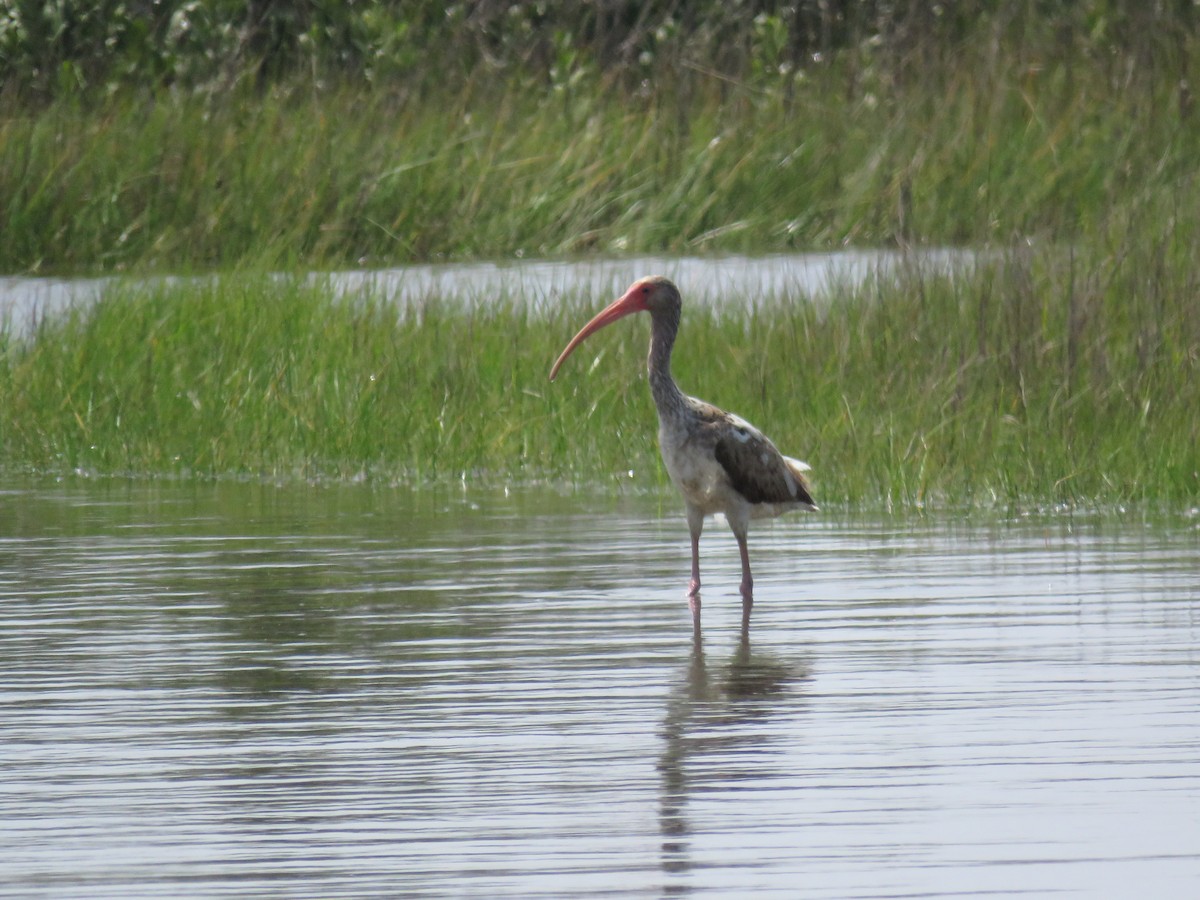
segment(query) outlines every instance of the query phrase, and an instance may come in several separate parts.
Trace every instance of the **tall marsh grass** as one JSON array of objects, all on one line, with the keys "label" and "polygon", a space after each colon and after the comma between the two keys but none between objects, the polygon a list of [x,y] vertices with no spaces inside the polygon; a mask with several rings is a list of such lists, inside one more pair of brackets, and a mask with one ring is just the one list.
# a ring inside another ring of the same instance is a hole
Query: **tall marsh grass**
[{"label": "tall marsh grass", "polygon": [[414,92],[400,82],[365,88],[292,81],[223,93],[123,92],[91,105],[69,97],[35,110],[0,102],[0,272],[197,271],[235,267],[326,268],[438,259],[613,252],[747,252],[914,243],[1005,246],[1017,238],[1075,240],[1115,210],[1171,199],[1198,206],[1194,161],[1200,154],[1200,126],[1169,70],[1126,78],[1104,60],[980,41],[902,80],[863,49],[778,81],[659,77],[640,92],[594,70],[552,85],[478,75],[451,90]]},{"label": "tall marsh grass", "polygon": [[[629,478],[662,483],[643,372],[645,324],[611,329],[552,386],[545,370],[568,337],[606,298],[585,297],[537,315],[515,297],[464,308],[444,297],[403,313],[372,297],[337,302],[321,283],[236,274],[385,265],[408,261],[645,252],[762,252],[859,246],[962,245],[980,250],[978,270],[951,280],[920,271],[831,298],[735,298],[719,313],[688,310],[675,369],[686,390],[742,413],[812,464],[824,503],[1193,500],[1197,496],[1200,211],[1200,125],[1192,94],[1200,48],[1190,11],[1122,1],[1117,3],[984,5],[950,9],[928,4],[784,4],[746,21],[725,41],[728,4],[704,4],[714,18],[675,22],[673,3],[630,25],[595,13],[596,30],[573,36],[554,25],[573,5],[513,4],[500,23],[433,6],[348,9],[328,37],[375,50],[336,57],[337,65],[264,67],[234,46],[192,76],[174,69],[144,80],[131,44],[109,60],[106,34],[131,22],[94,20],[92,56],[70,57],[0,91],[0,272],[234,273],[195,281],[117,283],[95,307],[44,323],[32,341],[0,332],[0,467],[27,470],[403,478]],[[42,58],[8,30],[9,64]],[[443,47],[466,48],[448,68]]]},{"label": "tall marsh grass", "polygon": [[[7,338],[0,353],[0,451],[8,469],[311,478],[568,480],[619,479],[648,487],[665,484],[655,445],[654,411],[644,381],[647,324],[634,318],[594,338],[552,385],[547,380],[548,365],[578,326],[611,297],[580,297],[536,313],[515,297],[465,305],[436,297],[406,312],[369,297],[335,300],[327,286],[291,279],[229,276],[153,287],[115,287],[93,308],[44,325],[32,341]],[[1062,247],[982,257],[975,271],[948,277],[913,268],[898,282],[881,277],[868,287],[816,302],[804,297],[732,298],[722,310],[687,309],[674,369],[684,389],[754,420],[786,451],[810,461],[821,503],[859,505],[1190,502],[1200,493],[1200,326],[1194,226],[1184,234],[1144,241],[1113,233],[1114,253],[1100,257]]]}]

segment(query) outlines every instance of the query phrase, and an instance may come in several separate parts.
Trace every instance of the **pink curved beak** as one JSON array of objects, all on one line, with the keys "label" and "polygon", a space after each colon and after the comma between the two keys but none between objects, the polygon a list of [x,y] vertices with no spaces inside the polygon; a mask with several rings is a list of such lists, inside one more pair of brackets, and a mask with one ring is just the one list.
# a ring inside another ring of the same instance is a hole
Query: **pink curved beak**
[{"label": "pink curved beak", "polygon": [[635,283],[623,296],[616,300],[590,320],[575,336],[556,359],[549,374],[549,379],[553,381],[563,363],[579,344],[596,331],[630,314],[647,310],[645,299],[640,283]]}]

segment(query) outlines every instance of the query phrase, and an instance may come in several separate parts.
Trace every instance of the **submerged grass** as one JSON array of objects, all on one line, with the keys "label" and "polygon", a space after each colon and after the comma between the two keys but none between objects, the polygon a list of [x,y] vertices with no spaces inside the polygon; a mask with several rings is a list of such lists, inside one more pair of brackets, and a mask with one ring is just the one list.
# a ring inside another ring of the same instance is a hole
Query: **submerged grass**
[{"label": "submerged grass", "polygon": [[[553,385],[546,380],[549,364],[578,326],[611,297],[575,297],[548,310],[534,310],[514,296],[477,304],[434,298],[405,311],[372,297],[341,299],[320,282],[236,275],[201,281],[114,286],[95,307],[44,323],[33,340],[5,339],[0,346],[0,452],[11,470],[400,479],[623,479],[646,485],[666,484],[654,441],[654,414],[643,374],[647,324],[633,319],[592,339]],[[898,281],[881,277],[867,287],[815,302],[803,297],[733,298],[720,310],[687,309],[674,369],[684,389],[744,415],[771,435],[783,449],[812,463],[819,502],[830,505],[1193,502],[1200,493],[1200,326],[1194,214],[1166,235],[1146,239],[1139,220],[1115,221],[1091,243],[1109,243],[1110,252],[1095,255],[1063,248],[982,257],[975,271],[948,277],[913,268]]]}]

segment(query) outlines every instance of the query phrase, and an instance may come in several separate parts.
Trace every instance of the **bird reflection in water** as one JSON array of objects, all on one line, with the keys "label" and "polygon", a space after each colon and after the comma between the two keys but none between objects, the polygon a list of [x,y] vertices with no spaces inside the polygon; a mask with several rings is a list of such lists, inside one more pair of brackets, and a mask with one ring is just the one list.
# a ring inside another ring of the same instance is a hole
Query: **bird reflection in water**
[{"label": "bird reflection in water", "polygon": [[663,728],[664,748],[658,764],[661,780],[660,809],[661,867],[670,880],[663,890],[667,895],[687,893],[690,885],[673,879],[693,869],[690,847],[693,830],[688,817],[688,804],[694,794],[745,790],[764,780],[781,774],[771,769],[770,737],[761,727],[771,718],[800,707],[804,698],[795,687],[809,677],[809,667],[800,661],[788,662],[771,653],[751,649],[747,615],[743,620],[739,641],[728,663],[710,668],[706,658],[697,608],[693,621],[693,639],[689,660],[668,700]]}]

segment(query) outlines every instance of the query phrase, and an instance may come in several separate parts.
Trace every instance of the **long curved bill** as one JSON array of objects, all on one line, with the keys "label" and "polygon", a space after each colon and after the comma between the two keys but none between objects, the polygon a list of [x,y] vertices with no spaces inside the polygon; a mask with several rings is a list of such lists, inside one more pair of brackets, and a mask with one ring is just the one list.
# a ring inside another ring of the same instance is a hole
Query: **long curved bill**
[{"label": "long curved bill", "polygon": [[640,283],[634,285],[622,296],[600,312],[583,327],[568,344],[555,361],[549,375],[551,382],[555,379],[559,369],[566,359],[587,337],[604,327],[628,315],[647,309]]}]

